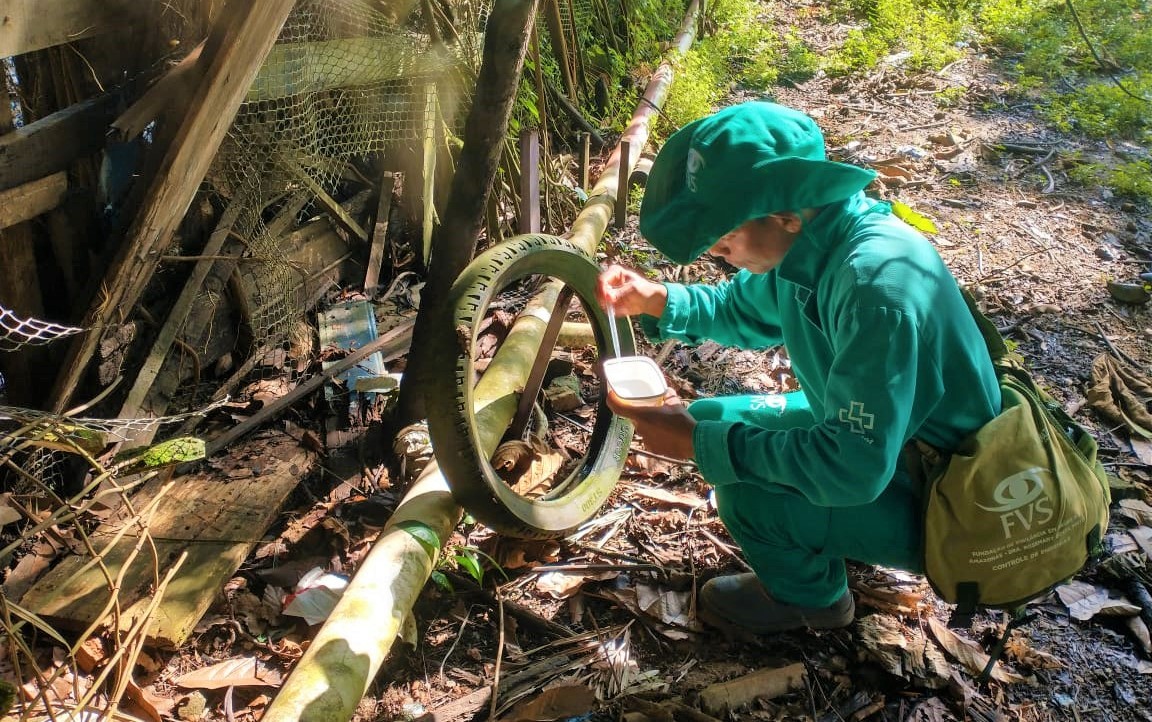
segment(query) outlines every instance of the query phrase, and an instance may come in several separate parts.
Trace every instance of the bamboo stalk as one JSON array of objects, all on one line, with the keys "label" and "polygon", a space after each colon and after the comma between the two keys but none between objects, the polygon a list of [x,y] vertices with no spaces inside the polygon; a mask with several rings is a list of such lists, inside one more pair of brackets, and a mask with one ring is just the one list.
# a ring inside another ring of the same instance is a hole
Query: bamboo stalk
[{"label": "bamboo stalk", "polygon": [[[282,722],[306,719],[312,722],[349,720],[389,652],[439,556],[439,544],[448,537],[462,515],[435,461],[429,464],[404,498],[328,619],[263,716],[263,722]],[[475,391],[483,451],[490,454],[516,411],[518,390],[524,385],[547,321],[531,315],[521,315]],[[672,59],[692,46],[701,0],[691,0],[673,50],[654,75],[625,135],[639,149],[648,137],[648,122],[665,99],[672,76]],[[571,239],[591,253],[607,227],[612,212],[615,183],[621,171],[611,164],[619,162],[619,152],[612,155],[586,206],[576,220]]]}]

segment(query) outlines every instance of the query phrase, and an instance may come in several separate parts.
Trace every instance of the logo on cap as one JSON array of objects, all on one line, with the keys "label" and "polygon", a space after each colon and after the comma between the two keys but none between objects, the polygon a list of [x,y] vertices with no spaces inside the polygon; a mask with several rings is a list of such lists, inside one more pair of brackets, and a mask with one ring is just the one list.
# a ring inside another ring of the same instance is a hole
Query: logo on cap
[{"label": "logo on cap", "polygon": [[686,160],[686,185],[689,190],[694,193],[698,191],[697,182],[697,173],[702,170],[705,164],[703,156],[695,149],[689,149]]}]

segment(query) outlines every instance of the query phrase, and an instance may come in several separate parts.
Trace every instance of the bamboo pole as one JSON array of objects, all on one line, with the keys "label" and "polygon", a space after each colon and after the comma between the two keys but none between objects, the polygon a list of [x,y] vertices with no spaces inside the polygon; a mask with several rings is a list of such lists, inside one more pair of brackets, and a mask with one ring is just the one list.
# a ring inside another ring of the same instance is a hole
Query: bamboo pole
[{"label": "bamboo pole", "polygon": [[[311,722],[343,721],[350,719],[387,655],[436,563],[442,542],[446,540],[462,516],[438,467],[433,460],[405,496],[328,619],[261,719],[265,722],[304,720]],[[485,408],[481,445],[490,453],[515,412],[517,389],[523,387],[548,319],[522,314],[483,377],[488,383],[476,389],[477,408]],[[672,77],[672,60],[687,51],[695,36],[701,0],[692,0],[672,51],[653,76],[625,134],[634,147],[642,148],[648,137],[648,122],[665,99]],[[576,220],[570,239],[592,253],[611,219],[620,155],[612,154],[589,200]]]}]

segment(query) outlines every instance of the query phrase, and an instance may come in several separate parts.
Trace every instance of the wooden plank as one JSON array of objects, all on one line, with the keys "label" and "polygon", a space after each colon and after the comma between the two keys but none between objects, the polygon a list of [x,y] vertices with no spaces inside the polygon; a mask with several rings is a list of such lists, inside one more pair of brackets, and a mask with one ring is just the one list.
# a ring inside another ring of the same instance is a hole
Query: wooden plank
[{"label": "wooden plank", "polygon": [[122,2],[118,0],[0,0],[0,57],[13,56],[62,44],[105,33],[123,26],[124,21]]},{"label": "wooden plank", "polygon": [[88,329],[71,346],[50,398],[50,406],[59,411],[65,409],[98,345],[103,330],[128,316],[151,278],[162,253],[190,205],[253,80],[293,6],[295,0],[264,0],[258,3],[232,0],[225,8],[204,49],[201,60],[206,63],[204,76],[129,233],[104,277],[102,293],[81,325]]},{"label": "wooden plank", "polygon": [[365,275],[364,288],[365,292],[371,294],[379,283],[379,278],[386,241],[393,194],[395,187],[395,175],[390,172],[385,172],[381,182],[376,214],[370,244],[370,253]]},{"label": "wooden plank", "polygon": [[319,204],[332,218],[339,226],[361,241],[367,243],[369,236],[368,232],[334,199],[325,190],[303,167],[289,156],[285,154],[281,156],[282,163],[304,187],[312,193]]},{"label": "wooden plank", "polygon": [[[232,577],[278,515],[284,501],[313,463],[314,456],[285,434],[244,443],[216,469],[165,482],[161,476],[149,481],[133,499],[135,509],[155,508],[148,528],[159,554],[154,558],[145,545],[144,551],[130,558],[140,538],[127,516],[108,521],[91,535],[95,548],[104,549],[127,524],[129,530],[101,557],[112,576],[124,572],[119,594],[122,628],[126,628],[143,613],[150,600],[154,579],[161,578],[185,550],[189,556],[169,586],[155,614],[149,638],[161,646],[182,645],[228,579]],[[81,570],[93,560],[87,554],[66,558],[24,595],[22,603],[61,629],[83,629],[104,619],[103,613],[113,594],[103,573],[97,567]]]},{"label": "wooden plank", "polygon": [[520,215],[518,229],[521,234],[537,233],[541,231],[540,187],[540,142],[538,130],[526,128],[521,134],[519,141],[520,161]]},{"label": "wooden plank", "polygon": [[67,175],[64,171],[8,190],[0,191],[0,230],[34,218],[57,207],[63,199],[68,189],[68,180]]},{"label": "wooden plank", "polygon": [[66,169],[77,159],[100,150],[104,147],[106,131],[114,118],[121,95],[116,92],[110,92],[71,106],[6,134],[0,136],[0,190],[5,190]]}]

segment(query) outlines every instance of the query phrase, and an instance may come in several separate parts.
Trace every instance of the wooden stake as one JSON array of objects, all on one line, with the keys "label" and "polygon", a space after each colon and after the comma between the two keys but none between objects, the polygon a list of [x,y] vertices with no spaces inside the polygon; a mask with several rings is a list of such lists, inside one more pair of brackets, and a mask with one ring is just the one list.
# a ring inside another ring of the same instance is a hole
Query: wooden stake
[{"label": "wooden stake", "polygon": [[520,213],[519,232],[523,234],[541,232],[540,185],[540,139],[538,131],[534,129],[524,129],[521,134],[519,142],[521,172],[520,177]]},{"label": "wooden stake", "polygon": [[390,172],[385,172],[381,181],[376,213],[371,239],[370,253],[365,274],[364,289],[366,293],[371,294],[378,284],[386,242],[393,193],[395,188],[395,175]]},{"label": "wooden stake", "polygon": [[631,155],[630,148],[631,144],[629,140],[621,140],[619,145],[621,172],[617,179],[618,185],[616,190],[614,216],[614,225],[618,230],[626,226],[629,188],[629,181],[631,173]]},{"label": "wooden stake", "polygon": [[138,301],[172,235],[190,205],[252,81],[294,4],[294,0],[264,0],[258,3],[232,0],[226,7],[212,34],[219,36],[219,44],[210,41],[204,51],[205,75],[141,210],[104,278],[101,297],[80,325],[89,329],[72,344],[50,398],[50,407],[59,413],[67,406],[106,328],[126,318]]}]

